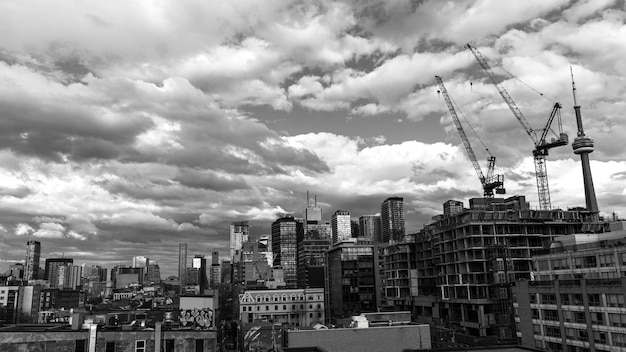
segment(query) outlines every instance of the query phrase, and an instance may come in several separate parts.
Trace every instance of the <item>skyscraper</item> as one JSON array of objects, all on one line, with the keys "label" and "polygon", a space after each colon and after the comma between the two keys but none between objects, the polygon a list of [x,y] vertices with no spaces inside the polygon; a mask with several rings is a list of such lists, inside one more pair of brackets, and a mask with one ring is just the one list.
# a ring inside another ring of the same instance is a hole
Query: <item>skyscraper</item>
[{"label": "skyscraper", "polygon": [[403,205],[403,197],[389,197],[381,205],[381,222],[382,242],[398,242],[403,240],[405,236],[405,221]]},{"label": "skyscraper", "polygon": [[232,222],[230,228],[230,256],[231,262],[236,254],[240,253],[243,243],[248,241],[249,230],[248,221]]},{"label": "skyscraper", "polygon": [[331,220],[332,232],[332,243],[334,244],[348,239],[352,237],[352,230],[350,216],[349,212],[344,210],[337,210],[333,215]]},{"label": "skyscraper", "polygon": [[304,211],[304,231],[305,233],[309,231],[308,225],[320,224],[322,220],[322,209],[317,206],[317,200],[315,195],[312,199],[309,197],[309,193],[307,190],[307,206]]},{"label": "skyscraper", "polygon": [[67,286],[69,283],[69,279],[72,271],[67,268],[73,264],[73,258],[48,258],[45,262],[45,280],[48,280],[51,288],[55,288],[59,286]]},{"label": "skyscraper", "polygon": [[179,283],[181,288],[186,285],[187,265],[187,244],[185,243],[180,243],[179,246],[179,262],[178,269]]},{"label": "skyscraper", "polygon": [[293,216],[285,215],[272,223],[272,252],[275,257],[274,262],[274,268],[279,267],[283,269],[285,285],[289,288],[295,288],[297,284],[297,249],[296,245],[297,229],[297,223]]},{"label": "skyscraper", "polygon": [[24,276],[24,280],[30,280],[39,279],[38,275],[40,264],[40,252],[41,246],[40,242],[32,240],[28,240],[27,243],[27,251],[25,263]]},{"label": "skyscraper", "polygon": [[148,258],[144,256],[134,256],[132,260],[132,267],[135,268],[147,268],[149,264],[149,258]]},{"label": "skyscraper", "polygon": [[209,286],[207,274],[207,262],[206,258],[202,255],[195,255],[192,261],[192,267],[198,270],[198,278],[197,282],[200,287],[200,292],[204,292]]},{"label": "skyscraper", "polygon": [[364,215],[359,218],[360,237],[365,240],[373,241],[377,242],[381,242],[381,217],[378,215]]}]

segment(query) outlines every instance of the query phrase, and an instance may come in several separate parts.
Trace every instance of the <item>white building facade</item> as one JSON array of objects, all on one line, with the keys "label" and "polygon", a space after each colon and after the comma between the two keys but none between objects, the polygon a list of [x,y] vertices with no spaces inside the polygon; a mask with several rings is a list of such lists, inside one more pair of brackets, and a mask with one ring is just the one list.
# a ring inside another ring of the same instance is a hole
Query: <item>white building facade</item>
[{"label": "white building facade", "polygon": [[310,288],[308,289],[287,289],[265,290],[254,290],[246,291],[239,295],[239,319],[245,323],[250,323],[254,321],[270,321],[274,323],[286,323],[299,326],[311,326],[325,321],[324,310],[324,292],[323,288]]}]

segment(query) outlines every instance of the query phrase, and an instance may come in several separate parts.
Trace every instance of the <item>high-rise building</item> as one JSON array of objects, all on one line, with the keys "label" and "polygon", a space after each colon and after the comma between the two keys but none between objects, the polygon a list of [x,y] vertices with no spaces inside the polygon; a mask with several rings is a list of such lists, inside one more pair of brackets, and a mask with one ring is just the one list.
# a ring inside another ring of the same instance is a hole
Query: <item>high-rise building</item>
[{"label": "high-rise building", "polygon": [[295,288],[297,284],[297,231],[298,223],[292,216],[286,215],[272,222],[272,253],[275,258],[273,265],[275,269],[279,267],[283,269],[285,285],[289,288]]},{"label": "high-rise building", "polygon": [[463,202],[454,200],[448,200],[443,204],[444,216],[444,217],[448,217],[456,215],[462,212],[463,212],[464,208],[463,206]]},{"label": "high-rise building", "polygon": [[348,239],[352,237],[352,230],[350,216],[350,212],[343,210],[337,210],[333,215],[331,220],[332,234],[332,242],[337,243]]},{"label": "high-rise building", "polygon": [[309,197],[309,193],[307,190],[307,206],[304,211],[304,232],[308,232],[308,226],[311,225],[320,224],[322,221],[322,208],[317,206],[317,199],[315,195],[313,199]]},{"label": "high-rise building", "polygon": [[381,242],[381,219],[379,215],[364,215],[359,218],[359,225],[360,235],[359,235],[362,239],[377,242]]},{"label": "high-rise building", "polygon": [[135,268],[147,268],[149,264],[149,258],[148,258],[144,256],[134,256],[132,260],[132,267]]},{"label": "high-rise building", "polygon": [[195,255],[192,261],[192,267],[198,270],[198,284],[200,287],[200,293],[204,292],[205,289],[208,289],[209,285],[207,274],[207,262],[206,258],[202,255]]},{"label": "high-rise building", "polygon": [[329,248],[332,237],[332,228],[330,223],[319,223],[317,224],[309,224],[306,231],[298,232],[297,243],[297,272],[298,288],[320,287],[324,287],[324,270],[323,270],[325,254],[323,253]]},{"label": "high-rise building", "polygon": [[148,284],[149,283],[161,283],[160,268],[158,263],[151,264],[153,263],[149,264],[146,270],[147,270],[146,276]]},{"label": "high-rise building", "polygon": [[181,288],[186,285],[187,265],[187,244],[185,243],[180,243],[179,246],[179,257],[178,268],[179,284]]},{"label": "high-rise building", "polygon": [[232,262],[233,259],[241,250],[243,243],[248,241],[249,231],[249,226],[247,221],[240,221],[231,223],[230,228],[230,258]]},{"label": "high-rise building", "polygon": [[211,254],[211,265],[219,265],[220,263],[219,255],[219,251],[212,251]]},{"label": "high-rise building", "polygon": [[405,236],[405,220],[403,204],[403,197],[389,197],[381,205],[381,222],[382,242],[399,242],[404,240]]},{"label": "high-rise building", "polygon": [[48,281],[50,285],[50,287],[55,288],[60,286],[58,285],[65,286],[69,281],[69,276],[70,272],[64,268],[73,264],[73,258],[48,258],[45,262],[45,270],[44,279]]},{"label": "high-rise building", "polygon": [[377,245],[370,242],[360,242],[353,238],[333,245],[326,253],[326,262],[325,271],[326,285],[325,289],[327,314],[328,318],[338,318],[355,315],[365,312],[376,312],[380,308],[381,298],[379,260]]},{"label": "high-rise building", "polygon": [[40,242],[32,240],[28,240],[27,243],[27,251],[25,263],[24,274],[24,280],[32,280],[39,279],[38,275],[39,271],[40,263],[40,254],[41,246]]}]

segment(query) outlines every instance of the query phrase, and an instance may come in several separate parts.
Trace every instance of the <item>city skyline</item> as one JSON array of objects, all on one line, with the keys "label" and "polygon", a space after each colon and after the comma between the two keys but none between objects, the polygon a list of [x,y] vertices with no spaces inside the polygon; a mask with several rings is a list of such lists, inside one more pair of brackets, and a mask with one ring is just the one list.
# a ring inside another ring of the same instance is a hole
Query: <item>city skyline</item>
[{"label": "city skyline", "polygon": [[[483,192],[433,78],[440,74],[452,96],[497,161],[497,174],[504,174],[507,196],[522,195],[537,209],[537,192],[532,153],[533,145],[465,45],[470,43],[522,81],[509,78],[502,82],[534,128],[543,125],[555,100],[561,101],[564,130],[573,142],[576,132],[570,66],[573,72],[586,135],[595,140],[595,151],[589,156],[600,213],[626,216],[626,152],[619,144],[626,130],[623,102],[626,70],[620,61],[626,54],[626,12],[622,1],[530,1],[511,4],[494,1],[424,2],[339,1],[259,3],[245,0],[222,3],[155,3],[138,1],[131,4],[66,2],[61,4],[31,0],[0,4],[0,21],[7,34],[0,39],[0,271],[26,258],[26,241],[41,241],[41,259],[67,256],[78,262],[110,267],[140,255],[157,260],[166,273],[176,272],[178,243],[189,243],[189,256],[219,250],[224,259],[229,248],[229,225],[236,221],[249,221],[252,234],[268,234],[270,226],[282,212],[302,217],[307,191],[314,193],[326,222],[336,210],[347,209],[354,218],[380,212],[380,202],[391,196],[403,197],[407,233],[419,230],[450,199],[465,201]],[[580,159],[569,145],[553,149],[546,159],[552,206],[562,208],[585,206]],[[482,166],[488,156],[474,137],[469,136]],[[545,94],[540,97],[521,82]]]}]

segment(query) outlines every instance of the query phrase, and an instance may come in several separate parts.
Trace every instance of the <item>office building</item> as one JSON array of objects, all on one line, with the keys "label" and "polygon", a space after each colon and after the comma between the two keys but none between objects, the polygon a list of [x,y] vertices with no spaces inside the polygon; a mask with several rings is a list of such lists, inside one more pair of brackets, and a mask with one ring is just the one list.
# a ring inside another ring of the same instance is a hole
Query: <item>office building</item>
[{"label": "office building", "polygon": [[333,215],[331,219],[332,235],[332,244],[347,240],[352,237],[352,230],[350,216],[350,212],[343,210],[337,210]]},{"label": "office building", "polygon": [[27,243],[27,252],[25,261],[24,276],[24,280],[34,280],[39,279],[40,257],[41,246],[40,242],[32,240],[28,240]]},{"label": "office building", "polygon": [[243,243],[248,242],[249,230],[249,226],[247,221],[240,221],[231,223],[230,228],[230,260],[234,262],[234,258],[238,255],[241,250]]},{"label": "office building", "polygon": [[272,264],[273,260],[271,252],[268,252],[268,248],[257,241],[251,241],[243,244],[240,266],[242,280],[242,284],[247,285],[264,285],[267,281],[272,279]]},{"label": "office building", "polygon": [[463,202],[455,200],[449,200],[444,203],[443,207],[444,211],[442,216],[447,217],[453,216],[462,212],[463,212]]},{"label": "office building", "polygon": [[309,289],[287,289],[265,290],[249,290],[239,294],[238,301],[238,307],[239,319],[244,323],[251,323],[255,321],[268,321],[276,324],[283,323],[292,325],[309,327],[319,323],[323,324],[325,321],[325,315],[324,290],[321,288],[313,288]]},{"label": "office building", "polygon": [[308,225],[314,225],[322,223],[322,208],[317,206],[317,199],[315,195],[313,198],[309,198],[309,193],[307,190],[307,206],[304,211],[304,232],[309,231]]},{"label": "office building", "polygon": [[272,252],[274,257],[273,268],[281,268],[283,271],[284,281],[287,288],[295,288],[297,285],[297,238],[298,223],[292,216],[286,215],[272,222]]},{"label": "office building", "polygon": [[44,279],[48,281],[51,288],[55,288],[61,286],[65,286],[69,284],[69,278],[70,272],[64,267],[70,266],[74,263],[72,258],[48,258],[45,262],[45,268]]},{"label": "office building", "polygon": [[211,265],[219,265],[220,263],[219,255],[219,251],[212,251],[211,254]]},{"label": "office building", "polygon": [[21,263],[10,264],[7,274],[9,276],[10,276],[16,280],[22,280],[24,277],[24,265]]},{"label": "office building", "polygon": [[379,243],[382,242],[381,235],[381,217],[378,215],[364,215],[359,218],[359,237],[364,240],[374,241]]},{"label": "office building", "polygon": [[381,232],[382,242],[400,242],[405,240],[405,219],[403,203],[403,198],[399,197],[389,197],[381,205]]},{"label": "office building", "polygon": [[530,280],[516,281],[514,289],[517,336],[522,346],[544,350],[573,351],[591,350],[600,351],[626,350],[626,231],[618,231],[598,234],[578,234],[556,237],[549,249],[539,253],[533,257],[533,271]]},{"label": "office building", "polygon": [[147,268],[149,264],[149,258],[148,258],[144,256],[134,256],[132,260],[132,267],[135,268]]},{"label": "office building", "polygon": [[179,283],[180,287],[182,287],[186,285],[187,263],[187,244],[185,243],[180,243],[179,246],[179,252],[178,271]]},{"label": "office building", "polygon": [[207,273],[207,262],[206,258],[202,255],[195,255],[192,261],[192,267],[197,270],[197,284],[200,288],[201,294],[205,290],[209,288],[209,285]]},{"label": "office building", "polygon": [[300,234],[297,241],[297,288],[305,288],[324,287],[324,275],[325,253],[330,246],[332,235],[332,229],[330,223],[321,224],[308,225],[308,231]]},{"label": "office building", "polygon": [[382,280],[384,285],[384,305],[393,307],[397,310],[412,310],[412,297],[418,296],[418,281],[416,263],[416,244],[413,242],[403,242],[383,246],[383,270],[384,280]]},{"label": "office building", "polygon": [[150,284],[156,283],[157,284],[161,282],[160,270],[160,266],[156,263],[155,263],[148,264],[147,269],[146,280],[147,278],[147,283]]},{"label": "office building", "polygon": [[350,239],[333,245],[326,253],[325,277],[326,281],[325,291],[326,299],[327,318],[334,319],[342,318],[367,312],[375,312],[381,307],[379,258],[377,245],[370,242],[360,242],[356,239]]}]

